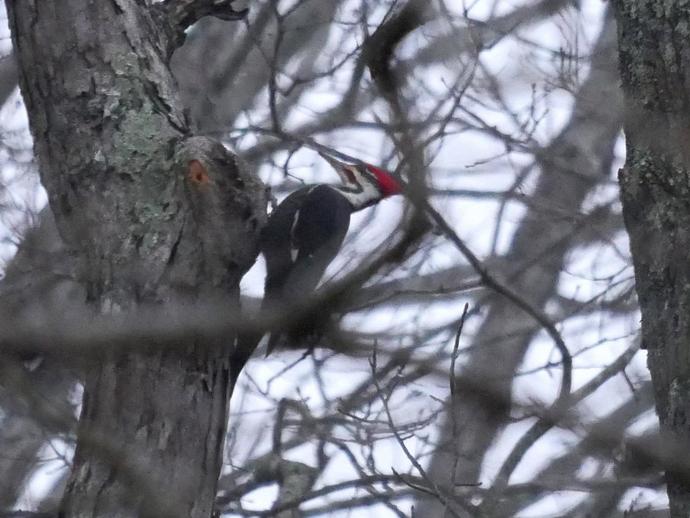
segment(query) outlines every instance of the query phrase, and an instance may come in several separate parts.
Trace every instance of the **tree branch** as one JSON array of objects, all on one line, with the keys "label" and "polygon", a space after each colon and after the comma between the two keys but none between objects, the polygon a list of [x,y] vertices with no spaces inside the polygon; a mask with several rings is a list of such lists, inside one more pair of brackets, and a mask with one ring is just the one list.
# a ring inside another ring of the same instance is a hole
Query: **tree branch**
[{"label": "tree branch", "polygon": [[249,12],[249,8],[235,10],[232,5],[236,0],[169,0],[162,5],[170,25],[182,33],[189,27],[205,16],[210,16],[228,21],[234,21],[244,19]]}]

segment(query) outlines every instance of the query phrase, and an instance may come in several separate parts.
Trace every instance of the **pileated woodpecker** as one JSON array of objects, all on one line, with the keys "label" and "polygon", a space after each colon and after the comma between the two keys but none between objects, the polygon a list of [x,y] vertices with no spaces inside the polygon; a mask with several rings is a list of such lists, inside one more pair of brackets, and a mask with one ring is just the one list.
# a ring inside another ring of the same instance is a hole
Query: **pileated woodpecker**
[{"label": "pileated woodpecker", "polygon": [[[347,233],[352,213],[375,204],[385,198],[401,192],[401,186],[389,172],[369,164],[348,164],[321,153],[323,158],[335,169],[341,180],[341,185],[320,184],[303,187],[289,195],[271,214],[262,232],[260,248],[265,258],[267,271],[262,309],[282,314],[289,307],[307,299],[316,287],[327,267],[337,254]],[[261,337],[254,335],[240,338],[236,354],[241,364],[246,360]],[[273,331],[269,339],[267,355],[275,348],[282,333]],[[299,334],[299,329],[286,329],[286,334]],[[301,327],[297,321],[295,328]]]}]

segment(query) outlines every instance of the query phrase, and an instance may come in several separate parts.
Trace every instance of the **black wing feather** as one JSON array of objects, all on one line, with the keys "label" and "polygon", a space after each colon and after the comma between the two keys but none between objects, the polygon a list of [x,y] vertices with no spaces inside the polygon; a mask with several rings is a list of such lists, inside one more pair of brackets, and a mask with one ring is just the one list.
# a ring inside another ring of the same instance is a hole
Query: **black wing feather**
[{"label": "black wing feather", "polygon": [[[348,200],[331,187],[323,185],[298,190],[284,200],[272,214],[264,231],[262,239],[262,251],[266,259],[267,272],[263,307],[280,310],[283,305],[297,306],[311,295],[321,279],[327,267],[337,254],[348,230],[352,209]],[[275,346],[278,336],[275,332],[269,341],[269,352]]]}]

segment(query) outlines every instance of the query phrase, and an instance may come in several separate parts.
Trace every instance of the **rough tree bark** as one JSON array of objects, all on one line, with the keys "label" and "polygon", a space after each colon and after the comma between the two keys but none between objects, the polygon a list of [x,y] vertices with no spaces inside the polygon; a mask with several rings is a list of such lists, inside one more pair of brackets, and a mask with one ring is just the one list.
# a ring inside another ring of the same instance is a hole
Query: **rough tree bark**
[{"label": "rough tree bark", "polygon": [[[147,7],[138,0],[31,0],[8,3],[8,14],[19,65],[20,84],[28,111],[41,175],[60,234],[83,259],[87,298],[97,313],[116,314],[151,305],[186,304],[214,301],[227,307],[237,303],[240,279],[256,258],[256,236],[266,214],[263,188],[221,144],[192,135],[179,101],[167,62],[187,23],[193,23],[197,1],[181,0]],[[179,336],[173,339],[141,340],[126,347],[101,349],[85,359],[86,375],[84,400],[73,469],[62,506],[63,516],[211,516],[225,433],[227,402],[231,391],[227,350],[234,337]],[[214,2],[214,15],[232,17],[231,2]]]},{"label": "rough tree bark", "polygon": [[[642,316],[643,344],[648,348],[648,364],[653,380],[657,410],[662,430],[676,440],[687,442],[690,434],[690,263],[687,258],[690,247],[690,91],[690,3],[662,0],[615,0],[618,21],[620,70],[626,105],[625,123],[627,154],[625,166],[619,173],[625,223],[629,235],[635,270],[636,285]],[[666,472],[671,517],[690,517],[690,479],[677,473]]]}]

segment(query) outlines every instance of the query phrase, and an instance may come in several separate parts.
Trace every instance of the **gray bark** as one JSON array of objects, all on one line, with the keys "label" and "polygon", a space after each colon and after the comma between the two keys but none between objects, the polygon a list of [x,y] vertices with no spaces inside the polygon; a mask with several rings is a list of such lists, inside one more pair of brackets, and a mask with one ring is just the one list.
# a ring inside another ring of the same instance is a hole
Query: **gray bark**
[{"label": "gray bark", "polygon": [[[657,410],[662,430],[675,440],[687,444],[690,437],[690,297],[690,271],[687,258],[690,247],[690,207],[687,202],[690,191],[690,156],[688,143],[690,112],[690,7],[687,3],[650,0],[631,2],[616,0],[615,4],[619,27],[619,60],[626,105],[625,123],[627,151],[625,167],[619,173],[625,223],[629,236],[635,270],[636,288],[641,309],[643,342],[648,350],[648,365],[652,376]],[[690,517],[690,482],[687,475],[666,471],[671,517]]]},{"label": "gray bark", "polygon": [[[152,305],[216,301],[226,306],[237,304],[240,278],[255,260],[257,233],[266,214],[262,187],[222,145],[203,138],[191,138],[167,61],[177,34],[162,10],[134,1],[43,0],[8,3],[9,18],[20,71],[20,85],[28,111],[41,175],[60,235],[83,261],[87,298],[95,312],[116,314]],[[227,403],[231,389],[228,356],[232,335],[214,340],[182,336],[171,340],[141,340],[122,352],[114,348],[82,360],[86,375],[84,400],[73,469],[62,505],[63,516],[165,516],[208,517],[212,512],[224,441]]]}]

